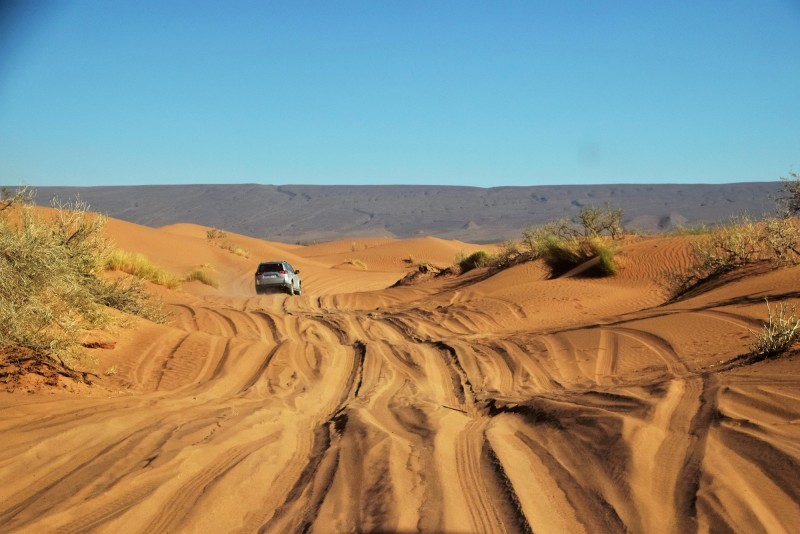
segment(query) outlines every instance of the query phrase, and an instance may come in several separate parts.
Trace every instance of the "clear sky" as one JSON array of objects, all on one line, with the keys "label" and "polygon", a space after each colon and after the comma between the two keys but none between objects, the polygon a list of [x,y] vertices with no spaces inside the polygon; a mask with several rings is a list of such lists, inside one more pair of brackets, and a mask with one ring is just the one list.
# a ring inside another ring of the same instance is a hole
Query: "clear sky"
[{"label": "clear sky", "polygon": [[612,183],[772,181],[800,169],[800,1],[794,0],[589,1],[347,0],[334,1],[0,0],[0,183],[39,185],[173,184],[184,183],[525,185]]}]

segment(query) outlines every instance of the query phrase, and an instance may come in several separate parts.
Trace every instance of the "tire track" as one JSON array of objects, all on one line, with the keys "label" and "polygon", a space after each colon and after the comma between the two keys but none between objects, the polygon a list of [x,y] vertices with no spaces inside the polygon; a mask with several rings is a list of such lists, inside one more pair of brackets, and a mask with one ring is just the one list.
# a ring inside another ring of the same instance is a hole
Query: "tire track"
[{"label": "tire track", "polygon": [[616,373],[616,367],[618,355],[618,344],[616,334],[605,328],[600,328],[600,335],[595,372],[595,380],[599,385],[606,386],[612,385],[614,381],[613,378]]},{"label": "tire track", "polygon": [[256,451],[268,444],[275,442],[278,438],[275,433],[260,440],[251,443],[235,446],[217,455],[216,459],[210,464],[205,465],[185,483],[181,485],[165,503],[161,505],[160,512],[145,528],[144,532],[176,532],[180,530],[186,518],[197,504],[201,496],[207,492],[230,472]]},{"label": "tire track", "polygon": [[250,391],[262,378],[268,369],[270,363],[279,349],[280,349],[284,346],[284,342],[281,342],[274,347],[266,356],[256,371],[239,390],[239,395],[243,395]]},{"label": "tire track", "polygon": [[637,341],[643,344],[662,360],[671,374],[678,377],[688,377],[691,373],[669,342],[662,338],[654,334],[630,328],[614,327],[607,330]]}]

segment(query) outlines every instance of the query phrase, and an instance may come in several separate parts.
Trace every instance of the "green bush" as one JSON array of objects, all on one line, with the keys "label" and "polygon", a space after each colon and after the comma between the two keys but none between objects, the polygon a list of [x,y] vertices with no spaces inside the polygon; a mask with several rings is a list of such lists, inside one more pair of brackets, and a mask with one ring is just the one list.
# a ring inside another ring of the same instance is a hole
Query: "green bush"
[{"label": "green bush", "polygon": [[7,352],[21,349],[37,358],[49,359],[71,369],[78,361],[76,347],[81,333],[87,330],[107,326],[113,321],[107,305],[162,321],[164,316],[158,314],[159,306],[153,303],[141,286],[121,281],[109,282],[102,277],[110,248],[102,233],[106,218],[88,211],[88,206],[79,200],[68,205],[53,201],[54,212],[51,217],[38,215],[30,204],[33,194],[24,189],[12,197],[5,196],[0,203],[0,322],[3,326],[3,334],[0,338],[0,351]]},{"label": "green bush", "polygon": [[561,219],[550,222],[540,227],[527,227],[523,230],[521,243],[525,251],[520,253],[524,258],[529,260],[542,259],[554,276],[558,276],[593,258],[598,258],[598,263],[596,267],[585,272],[586,275],[604,276],[616,274],[617,268],[614,259],[614,249],[609,240],[613,241],[623,233],[621,222],[624,212],[606,205],[603,209],[591,206],[584,207],[578,216],[572,219]]},{"label": "green bush", "polygon": [[602,275],[613,275],[617,273],[617,268],[615,260],[615,252],[612,246],[601,240],[597,240],[592,245],[594,255],[599,258],[598,269],[598,273]]},{"label": "green bush", "polygon": [[539,256],[548,267],[553,274],[557,276],[566,272],[582,262],[582,257],[579,252],[580,248],[578,239],[566,239],[553,235],[546,235],[538,245]]},{"label": "green bush", "polygon": [[461,272],[464,273],[474,269],[490,266],[492,263],[493,257],[483,250],[479,250],[465,257],[461,256],[457,257],[456,262]]}]

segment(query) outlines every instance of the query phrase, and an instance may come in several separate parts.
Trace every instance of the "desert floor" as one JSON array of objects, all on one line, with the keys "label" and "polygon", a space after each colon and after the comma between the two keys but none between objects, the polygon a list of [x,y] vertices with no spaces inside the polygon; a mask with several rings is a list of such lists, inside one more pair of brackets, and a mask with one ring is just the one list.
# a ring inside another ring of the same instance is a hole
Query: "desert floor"
[{"label": "desert floor", "polygon": [[[750,365],[738,364],[767,314],[766,301],[800,303],[800,267],[755,269],[730,276],[672,303],[660,284],[662,272],[686,267],[690,237],[629,238],[618,248],[619,275],[604,279],[582,278],[578,272],[550,280],[539,263],[522,264],[489,276],[484,270],[390,289],[410,268],[410,261],[449,265],[456,254],[480,247],[436,239],[361,239],[300,247],[232,235],[228,240],[251,251],[249,260],[210,244],[203,226],[177,225],[156,229],[110,220],[106,231],[121,249],[140,252],[178,275],[202,264],[220,281],[218,290],[192,281],[178,291],[152,286],[173,316],[166,326],[131,318],[129,327],[91,335],[101,342],[85,352],[97,362],[93,386],[47,387],[33,383],[0,394],[0,531],[45,532],[352,532],[357,531],[424,532],[689,532],[693,531],[794,532],[800,524],[800,359],[797,353]],[[304,295],[255,295],[252,274],[260,259],[286,259],[302,272]],[[346,262],[355,257],[367,264],[365,271]]]}]

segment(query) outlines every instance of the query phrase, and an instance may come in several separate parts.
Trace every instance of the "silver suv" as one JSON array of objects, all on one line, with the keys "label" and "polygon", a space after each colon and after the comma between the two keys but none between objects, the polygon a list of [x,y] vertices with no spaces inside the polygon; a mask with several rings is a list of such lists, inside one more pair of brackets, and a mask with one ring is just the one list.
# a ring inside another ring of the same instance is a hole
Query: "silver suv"
[{"label": "silver suv", "polygon": [[255,274],[255,289],[257,294],[265,293],[275,291],[282,291],[292,295],[300,295],[302,292],[302,283],[299,276],[300,270],[294,270],[288,262],[283,261],[260,262]]}]

